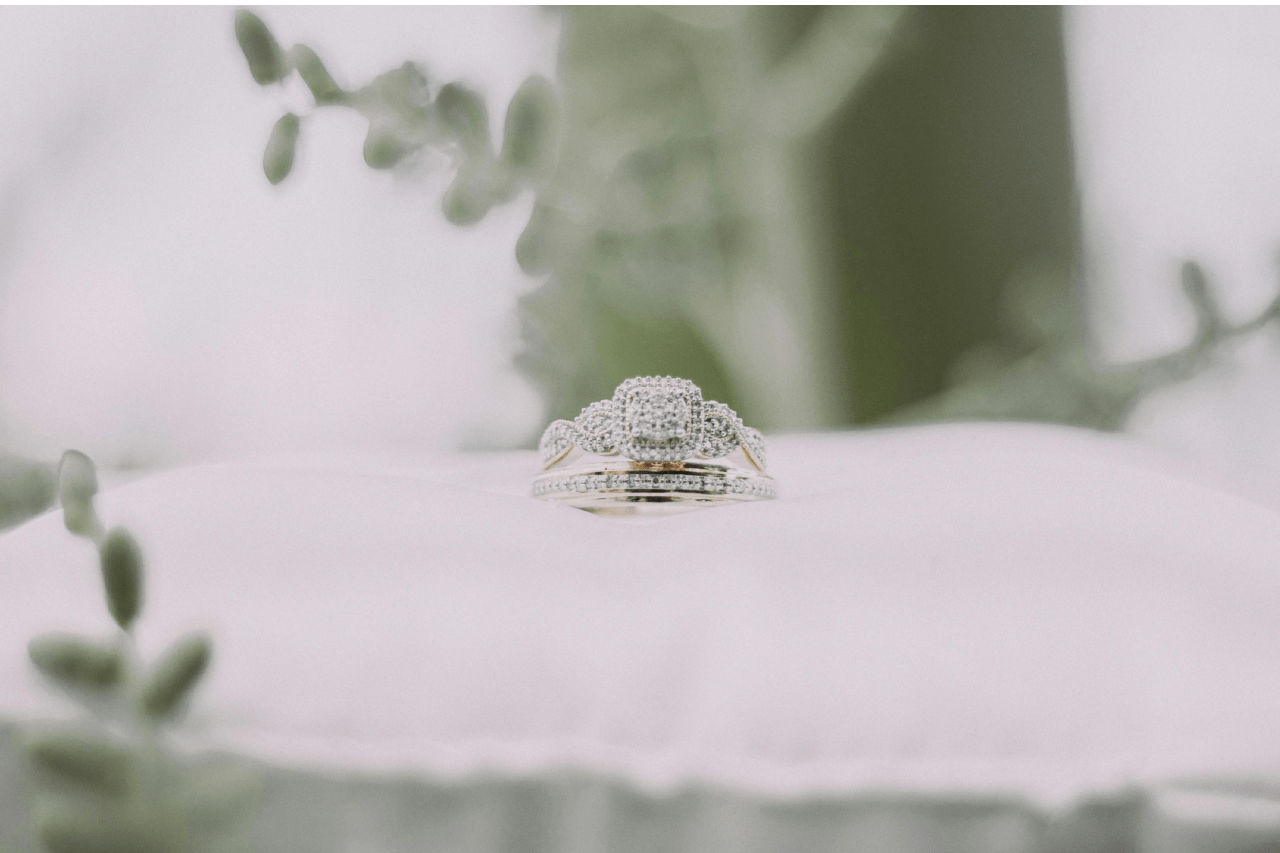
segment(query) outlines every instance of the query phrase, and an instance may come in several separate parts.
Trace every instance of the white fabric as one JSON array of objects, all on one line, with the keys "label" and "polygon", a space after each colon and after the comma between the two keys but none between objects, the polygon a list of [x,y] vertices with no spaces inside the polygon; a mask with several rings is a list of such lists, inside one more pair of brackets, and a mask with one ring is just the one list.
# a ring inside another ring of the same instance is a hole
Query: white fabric
[{"label": "white fabric", "polygon": [[[139,640],[149,654],[191,627],[212,630],[217,658],[187,726],[193,742],[229,746],[285,763],[412,772],[436,778],[572,767],[617,773],[652,790],[694,779],[780,795],[886,790],[1014,793],[1047,802],[1189,775],[1280,772],[1280,514],[1194,477],[1120,439],[1052,427],[991,424],[773,438],[772,466],[785,495],[778,501],[700,511],[639,526],[526,498],[532,453],[410,460],[320,460],[212,465],[155,474],[106,492],[98,502],[105,521],[130,527],[148,557],[149,586]],[[25,643],[40,630],[109,632],[93,550],[50,514],[0,537],[0,718],[26,718],[68,707],[39,683],[25,658]]]}]

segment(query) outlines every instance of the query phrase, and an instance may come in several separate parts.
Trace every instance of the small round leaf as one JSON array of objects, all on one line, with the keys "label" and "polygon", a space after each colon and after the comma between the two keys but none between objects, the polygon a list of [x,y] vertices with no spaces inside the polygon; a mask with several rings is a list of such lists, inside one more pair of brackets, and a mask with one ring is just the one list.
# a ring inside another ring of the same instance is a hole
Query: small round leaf
[{"label": "small round leaf", "polygon": [[554,162],[559,120],[559,103],[551,84],[543,77],[531,77],[517,90],[508,107],[505,121],[502,154],[503,161],[520,174],[530,177],[541,177],[549,172]]},{"label": "small round leaf", "polygon": [[273,35],[261,19],[250,11],[242,9],[236,13],[234,23],[235,34],[240,47],[247,61],[253,79],[262,86],[281,81],[289,72],[287,59]]},{"label": "small round leaf", "polygon": [[480,96],[471,90],[457,83],[450,83],[443,86],[437,95],[435,105],[440,125],[447,135],[458,141],[468,154],[488,152],[490,142],[487,110]]},{"label": "small round leaf", "polygon": [[390,128],[384,125],[371,123],[363,145],[363,157],[368,166],[375,169],[391,169],[408,153],[408,148],[400,137]]},{"label": "small round leaf", "polygon": [[459,174],[444,196],[442,207],[446,219],[453,224],[462,226],[474,224],[484,217],[493,204],[493,199],[485,182],[473,175]]},{"label": "small round leaf", "polygon": [[126,748],[118,744],[77,732],[64,731],[42,733],[31,737],[27,744],[28,754],[37,766],[61,780],[94,789],[107,794],[122,794],[127,786],[132,757]]},{"label": "small round leaf", "polygon": [[263,170],[270,184],[277,185],[289,175],[294,164],[297,140],[301,123],[294,113],[286,113],[274,125],[265,150],[263,160]]},{"label": "small round leaf", "polygon": [[38,637],[29,643],[28,650],[30,658],[39,671],[47,677],[68,687],[80,688],[98,691],[105,690],[118,686],[122,679],[124,667],[120,651],[113,647],[100,645],[74,636],[62,634],[51,634]]},{"label": "small round leaf", "polygon": [[292,48],[292,59],[301,77],[310,90],[317,106],[339,103],[344,100],[346,93],[336,82],[314,50],[304,45],[297,45]]},{"label": "small round leaf", "polygon": [[95,467],[89,457],[80,451],[68,450],[63,455],[59,465],[57,485],[58,496],[63,508],[64,522],[68,530],[74,534],[95,539],[102,530],[94,508],[93,499],[98,491],[98,480]]},{"label": "small round leaf", "polygon": [[412,62],[405,62],[400,66],[376,77],[365,90],[367,96],[380,105],[382,111],[395,115],[402,121],[415,121],[423,117],[430,104],[430,92],[426,75],[422,67]]},{"label": "small round leaf", "polygon": [[207,668],[211,657],[211,644],[208,638],[200,633],[179,640],[164,656],[151,678],[144,687],[141,696],[142,708],[147,715],[157,719],[171,717],[176,713]]},{"label": "small round leaf", "polygon": [[108,533],[100,548],[100,559],[108,609],[115,621],[125,630],[129,629],[141,610],[143,591],[143,565],[141,551],[132,536],[122,528],[115,528]]}]

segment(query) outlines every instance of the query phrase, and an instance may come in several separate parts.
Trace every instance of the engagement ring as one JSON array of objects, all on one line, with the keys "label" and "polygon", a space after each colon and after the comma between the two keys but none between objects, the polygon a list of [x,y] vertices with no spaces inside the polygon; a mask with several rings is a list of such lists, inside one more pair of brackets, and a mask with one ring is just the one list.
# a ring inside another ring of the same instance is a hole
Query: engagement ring
[{"label": "engagement ring", "polygon": [[776,498],[776,483],[765,471],[765,448],[762,434],[746,425],[728,405],[702,399],[701,390],[691,381],[668,377],[631,378],[619,385],[612,399],[590,404],[573,421],[557,420],[547,427],[538,446],[544,472],[534,479],[533,496],[597,512],[627,514],[639,511],[673,511],[725,503]]}]

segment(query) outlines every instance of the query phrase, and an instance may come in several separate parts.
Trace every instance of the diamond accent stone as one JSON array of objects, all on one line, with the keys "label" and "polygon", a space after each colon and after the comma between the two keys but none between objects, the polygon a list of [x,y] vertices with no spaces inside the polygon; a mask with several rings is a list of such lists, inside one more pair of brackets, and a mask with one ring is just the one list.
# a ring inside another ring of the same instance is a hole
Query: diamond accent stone
[{"label": "diamond accent stone", "polygon": [[616,444],[615,435],[617,415],[617,408],[613,400],[604,400],[585,407],[574,422],[578,435],[578,443],[585,451],[596,454],[605,455],[616,453]]},{"label": "diamond accent stone", "polygon": [[619,385],[612,400],[619,415],[615,421],[615,441],[620,454],[637,461],[682,461],[693,456],[701,441],[703,403],[700,390],[691,381],[668,377],[642,377],[628,380]]},{"label": "diamond accent stone", "polygon": [[703,417],[702,438],[699,448],[699,453],[708,458],[719,458],[727,455],[740,445],[739,433],[744,428],[741,420],[729,406],[713,401],[706,401],[703,405]]},{"label": "diamond accent stone", "polygon": [[628,472],[604,475],[584,475],[542,478],[535,482],[532,495],[539,497],[570,493],[611,492],[622,492],[655,496],[688,494],[697,495],[731,495],[757,499],[772,499],[777,497],[776,484],[768,476],[763,479],[716,475],[689,475],[673,473]]},{"label": "diamond accent stone", "polygon": [[544,466],[549,466],[567,454],[574,444],[576,437],[576,430],[571,422],[563,420],[557,420],[550,425],[542,436],[539,447],[539,453]]},{"label": "diamond accent stone", "polygon": [[618,386],[612,399],[596,402],[584,408],[574,421],[558,420],[549,425],[542,437],[539,448],[544,467],[549,468],[567,457],[575,446],[589,453],[610,456],[619,454],[640,462],[679,462],[695,458],[718,458],[728,455],[741,445],[749,460],[763,473],[765,469],[764,440],[759,432],[744,426],[741,419],[729,406],[713,401],[704,401],[698,387],[690,381],[667,376],[631,378]]}]

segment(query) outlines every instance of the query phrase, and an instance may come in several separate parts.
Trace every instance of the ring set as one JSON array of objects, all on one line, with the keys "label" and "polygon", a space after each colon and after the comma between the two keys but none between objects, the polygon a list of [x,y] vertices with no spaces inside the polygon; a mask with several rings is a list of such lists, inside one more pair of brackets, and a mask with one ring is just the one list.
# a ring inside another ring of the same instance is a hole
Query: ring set
[{"label": "ring set", "polygon": [[[534,480],[533,496],[598,512],[633,513],[643,505],[661,504],[670,510],[777,497],[776,483],[765,471],[766,458],[763,436],[745,424],[728,405],[702,399],[701,391],[693,382],[668,376],[631,378],[619,385],[612,398],[588,405],[574,421],[557,420],[547,427],[538,446],[544,472]],[[731,457],[740,456],[746,464],[736,464]]]}]

